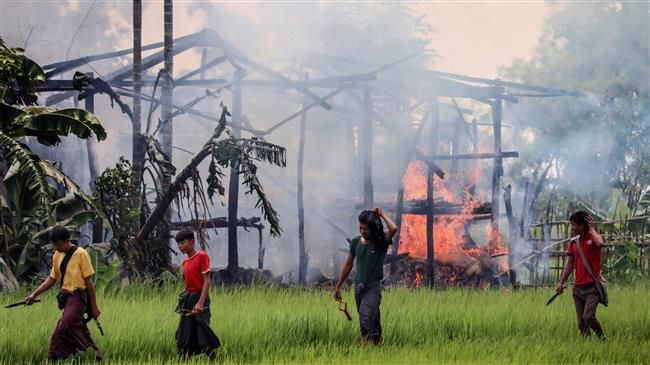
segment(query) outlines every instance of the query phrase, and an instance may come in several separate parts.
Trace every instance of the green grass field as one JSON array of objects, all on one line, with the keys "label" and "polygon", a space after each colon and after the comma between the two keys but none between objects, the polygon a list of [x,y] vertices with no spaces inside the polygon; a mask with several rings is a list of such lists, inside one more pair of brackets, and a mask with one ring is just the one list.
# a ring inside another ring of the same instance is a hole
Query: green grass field
[{"label": "green grass field", "polygon": [[[482,291],[456,289],[441,291],[394,289],[384,291],[382,310],[385,345],[380,348],[364,348],[359,345],[357,317],[350,290],[344,294],[355,319],[349,323],[326,291],[271,288],[213,289],[211,294],[213,315],[212,325],[223,343],[216,363],[388,363],[392,364],[441,363],[483,364],[532,363],[537,364],[628,363],[641,364],[650,361],[650,286],[632,288],[611,288],[609,308],[599,307],[598,315],[609,338],[608,342],[580,338],[575,324],[573,303],[569,290],[548,308],[544,304],[551,290],[525,290],[517,292],[492,290]],[[172,286],[161,289],[133,287],[99,293],[101,320],[107,336],[100,337],[94,324],[90,324],[91,330],[102,351],[107,363],[181,363],[175,352],[174,334],[178,318],[174,311],[178,289]],[[46,359],[50,336],[60,313],[56,308],[53,292],[42,297],[43,301],[28,308],[0,309],[0,364],[41,363]],[[20,295],[0,296],[0,306],[21,299]],[[91,351],[75,359],[81,361],[92,361]],[[192,358],[191,363],[210,362],[206,356]]]}]

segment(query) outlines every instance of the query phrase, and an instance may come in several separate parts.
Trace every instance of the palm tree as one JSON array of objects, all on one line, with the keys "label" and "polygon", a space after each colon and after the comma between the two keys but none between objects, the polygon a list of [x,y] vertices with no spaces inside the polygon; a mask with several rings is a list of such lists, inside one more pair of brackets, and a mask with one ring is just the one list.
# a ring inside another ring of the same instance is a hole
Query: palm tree
[{"label": "palm tree", "polygon": [[[138,179],[144,166],[144,144],[141,135],[142,131],[141,114],[142,105],[141,101],[142,57],[142,0],[133,0],[133,74],[132,74],[134,98],[133,99],[133,117],[132,124],[133,128],[132,135],[132,153],[133,169],[136,173],[134,178]],[[131,202],[135,207],[139,206],[139,200]]]}]

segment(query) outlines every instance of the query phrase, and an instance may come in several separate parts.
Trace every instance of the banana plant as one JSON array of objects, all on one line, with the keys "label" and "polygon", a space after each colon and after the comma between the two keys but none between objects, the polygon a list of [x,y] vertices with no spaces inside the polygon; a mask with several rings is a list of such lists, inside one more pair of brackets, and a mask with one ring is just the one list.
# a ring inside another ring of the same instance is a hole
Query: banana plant
[{"label": "banana plant", "polygon": [[[92,198],[85,194],[77,184],[53,164],[35,155],[26,143],[29,139],[47,146],[56,146],[64,136],[73,135],[84,140],[93,136],[99,141],[106,139],[106,131],[93,114],[81,109],[57,109],[37,106],[36,87],[45,81],[45,74],[38,64],[22,54],[24,50],[17,48],[8,48],[0,37],[0,215],[1,231],[4,245],[0,251],[10,262],[16,275],[28,280],[29,273],[43,269],[47,248],[46,239],[49,228],[55,225],[64,225],[74,230],[93,219],[107,220]],[[54,183],[65,188],[66,196],[58,195]]]}]

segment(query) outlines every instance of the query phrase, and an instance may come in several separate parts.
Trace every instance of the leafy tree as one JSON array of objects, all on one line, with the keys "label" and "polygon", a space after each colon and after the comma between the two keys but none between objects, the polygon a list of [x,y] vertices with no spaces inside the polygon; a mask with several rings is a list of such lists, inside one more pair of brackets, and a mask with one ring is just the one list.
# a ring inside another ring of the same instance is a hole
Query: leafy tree
[{"label": "leafy tree", "polygon": [[644,192],[650,184],[650,162],[649,69],[650,65],[648,3],[608,2],[604,3],[572,3],[559,5],[546,21],[544,31],[531,60],[516,59],[511,66],[502,70],[503,77],[533,84],[556,85],[585,92],[586,97],[521,100],[519,104],[509,108],[507,116],[518,128],[519,134],[514,137],[524,142],[520,144],[521,158],[510,170],[515,179],[534,174],[537,179],[546,169],[549,183],[563,196],[586,201],[604,211],[617,202],[611,201],[611,188],[615,187],[623,192],[627,206],[634,211]]},{"label": "leafy tree", "polygon": [[0,217],[3,245],[2,256],[9,259],[15,274],[25,279],[32,273],[42,269],[47,247],[46,233],[49,227],[59,224],[75,229],[89,221],[102,216],[91,198],[84,194],[77,184],[51,163],[34,154],[25,142],[27,138],[48,146],[53,146],[59,143],[62,137],[72,134],[84,139],[94,134],[99,141],[106,139],[106,132],[95,116],[81,109],[56,109],[37,106],[36,87],[45,81],[45,76],[40,66],[22,54],[24,50],[17,48],[8,48],[0,37],[0,160],[2,164],[0,171],[0,191],[2,210]]}]

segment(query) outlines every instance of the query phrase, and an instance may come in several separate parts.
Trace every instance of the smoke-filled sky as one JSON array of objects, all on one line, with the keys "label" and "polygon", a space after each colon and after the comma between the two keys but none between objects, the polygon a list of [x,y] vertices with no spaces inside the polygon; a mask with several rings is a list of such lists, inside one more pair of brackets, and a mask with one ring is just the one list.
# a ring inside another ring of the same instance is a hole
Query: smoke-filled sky
[{"label": "smoke-filled sky", "polygon": [[[435,28],[435,32],[430,34],[432,46],[438,55],[434,60],[435,69],[490,78],[496,77],[498,67],[510,64],[514,57],[527,58],[531,53],[541,32],[543,20],[551,5],[543,1],[517,3],[509,2],[490,2],[486,3],[467,1],[463,2],[419,2],[409,5],[413,12],[420,15]],[[200,30],[216,20],[209,18],[203,10],[197,9],[196,4],[216,3],[225,13],[246,17],[254,24],[268,23],[260,7],[282,6],[281,2],[273,3],[202,1],[174,1],[175,15],[174,32],[176,37]],[[12,9],[20,3],[20,8],[44,6],[55,8],[58,15],[74,15],[83,16],[94,1],[75,0],[31,1],[0,0],[0,33],[6,37],[16,29],[5,29],[5,24],[12,27]],[[143,45],[162,40],[162,30],[163,22],[162,1],[144,1]],[[128,14],[115,10],[108,13],[110,27],[102,31],[106,37],[119,37],[119,48],[129,48],[131,44],[131,20]],[[179,66],[197,56],[197,53],[176,61]],[[95,1],[106,3],[131,3],[128,1]],[[318,7],[317,3],[305,1],[302,5]],[[71,58],[84,55],[72,49]],[[22,19],[26,33],[30,19]],[[34,24],[43,22],[39,19],[31,19]]]},{"label": "smoke-filled sky", "polygon": [[439,56],[435,61],[435,68],[446,71],[490,78],[497,77],[497,67],[509,64],[513,58],[528,58],[533,50],[541,33],[544,17],[548,12],[549,4],[541,1],[533,2],[488,2],[465,1],[461,2],[423,3],[412,4],[412,10],[425,15],[425,19],[435,26],[437,32],[431,35],[432,43]]}]

